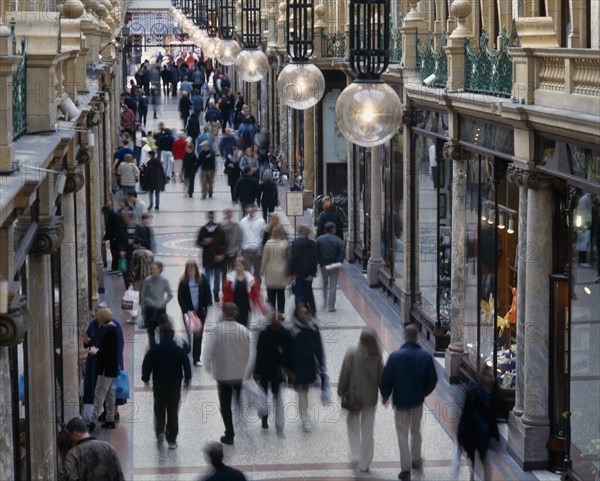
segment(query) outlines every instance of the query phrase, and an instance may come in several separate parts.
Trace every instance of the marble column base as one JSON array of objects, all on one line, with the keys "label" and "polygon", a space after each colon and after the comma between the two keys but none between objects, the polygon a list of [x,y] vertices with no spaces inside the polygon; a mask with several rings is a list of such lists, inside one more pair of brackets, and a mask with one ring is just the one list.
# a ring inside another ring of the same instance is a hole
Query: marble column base
[{"label": "marble column base", "polygon": [[548,465],[548,453],[546,446],[550,433],[550,425],[538,425],[534,426],[528,425],[522,422],[522,418],[515,415],[511,411],[508,421],[508,432],[507,451],[519,466],[522,470],[530,470],[547,469]]},{"label": "marble column base", "polygon": [[382,258],[374,258],[370,257],[368,261],[367,268],[367,280],[370,287],[379,287],[379,270],[383,267],[384,263]]},{"label": "marble column base", "polygon": [[450,344],[449,348],[445,351],[445,377],[447,381],[451,384],[458,384],[460,381],[459,368],[461,365],[464,354],[464,350],[462,344]]}]

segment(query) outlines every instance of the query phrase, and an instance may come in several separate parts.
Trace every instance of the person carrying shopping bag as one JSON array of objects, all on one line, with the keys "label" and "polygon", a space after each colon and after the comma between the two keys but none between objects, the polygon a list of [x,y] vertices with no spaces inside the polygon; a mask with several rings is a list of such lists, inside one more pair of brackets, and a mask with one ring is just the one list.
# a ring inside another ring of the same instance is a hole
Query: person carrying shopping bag
[{"label": "person carrying shopping bag", "polygon": [[194,333],[191,326],[185,323],[189,341],[192,346],[192,358],[195,366],[201,366],[201,356],[202,340],[204,325],[207,315],[208,309],[212,304],[210,288],[208,281],[205,275],[199,272],[198,266],[194,260],[187,260],[185,267],[185,271],[179,283],[178,290],[178,302],[184,317],[192,311],[196,314],[200,321],[200,328]]},{"label": "person carrying shopping bag", "polygon": [[374,453],[374,426],[376,406],[378,398],[378,392],[383,370],[382,355],[376,332],[369,328],[364,328],[361,333],[358,346],[349,348],[344,358],[340,374],[337,392],[341,399],[342,408],[348,410],[347,419],[348,436],[351,455],[351,461],[354,468],[361,472],[368,472]]}]

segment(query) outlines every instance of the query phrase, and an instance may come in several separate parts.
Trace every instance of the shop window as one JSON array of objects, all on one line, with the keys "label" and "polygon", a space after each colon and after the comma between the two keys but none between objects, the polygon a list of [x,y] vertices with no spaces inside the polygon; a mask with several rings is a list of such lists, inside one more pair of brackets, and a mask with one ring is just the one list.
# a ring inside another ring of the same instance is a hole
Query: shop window
[{"label": "shop window", "polygon": [[596,184],[600,183],[600,149],[581,146],[543,137],[539,137],[537,143],[538,157],[540,160],[537,165],[544,170],[560,174],[564,176],[575,177]]},{"label": "shop window", "polygon": [[479,371],[485,364],[495,369],[499,382],[503,388],[513,389],[516,383],[515,373],[516,353],[516,323],[518,212],[518,187],[507,182],[505,173],[509,162],[502,159],[474,155],[467,151],[465,163],[467,178],[466,209],[465,264],[465,346],[468,362],[474,371]]}]

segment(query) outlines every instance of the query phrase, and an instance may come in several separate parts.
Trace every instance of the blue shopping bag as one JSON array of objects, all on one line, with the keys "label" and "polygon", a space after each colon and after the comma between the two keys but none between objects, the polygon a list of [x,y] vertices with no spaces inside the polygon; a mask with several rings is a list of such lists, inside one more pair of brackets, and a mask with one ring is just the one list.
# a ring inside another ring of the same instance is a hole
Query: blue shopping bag
[{"label": "blue shopping bag", "polygon": [[115,399],[122,399],[126,400],[129,399],[130,391],[130,387],[128,373],[124,370],[120,370],[118,375],[115,379]]}]

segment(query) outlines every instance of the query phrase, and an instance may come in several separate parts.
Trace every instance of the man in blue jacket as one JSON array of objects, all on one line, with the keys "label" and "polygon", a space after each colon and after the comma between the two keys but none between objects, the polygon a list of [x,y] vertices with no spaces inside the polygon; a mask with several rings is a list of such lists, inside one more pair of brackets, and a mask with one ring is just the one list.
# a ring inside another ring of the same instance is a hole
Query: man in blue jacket
[{"label": "man in blue jacket", "polygon": [[[418,329],[413,323],[404,328],[404,336],[406,341],[401,348],[390,355],[384,369],[380,388],[383,405],[387,404],[388,400],[392,395],[392,402],[395,409],[395,421],[400,453],[401,471],[397,478],[403,481],[411,481],[411,468],[418,469],[422,468],[421,445],[422,441],[420,427],[422,416],[424,399],[435,389],[437,378],[433,357],[422,349],[418,343]],[[411,436],[411,443],[410,450],[408,441],[409,429]]]}]

